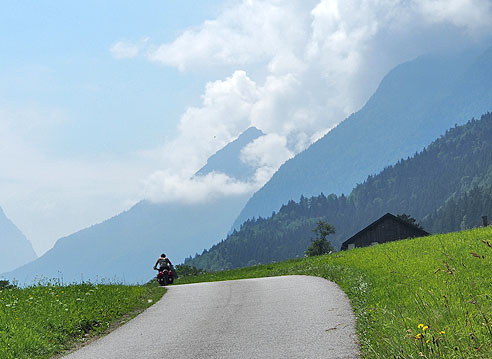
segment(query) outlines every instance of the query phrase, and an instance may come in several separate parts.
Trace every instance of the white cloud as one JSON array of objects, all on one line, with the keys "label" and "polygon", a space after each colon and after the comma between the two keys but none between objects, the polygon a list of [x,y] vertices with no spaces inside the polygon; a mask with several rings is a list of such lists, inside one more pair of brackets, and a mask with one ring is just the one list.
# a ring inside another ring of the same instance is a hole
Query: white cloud
[{"label": "white cloud", "polygon": [[[231,69],[232,75],[224,80],[209,83],[206,87],[202,106],[187,109],[181,119],[177,138],[163,146],[162,152],[167,156],[166,167],[174,170],[159,173],[152,180],[154,188],[160,180],[163,188],[172,187],[175,199],[181,188],[171,184],[184,181],[186,189],[195,184],[202,191],[217,192],[212,180],[216,180],[226,187],[230,184],[221,177],[211,177],[200,182],[189,179],[211,154],[236,137],[249,126],[255,126],[268,134],[242,150],[242,160],[258,167],[254,188],[267,181],[282,162],[304,149],[353,112],[360,108],[375,89],[384,74],[397,64],[431,50],[443,40],[440,30],[452,28],[456,31],[449,33],[453,46],[458,46],[460,39],[454,37],[458,32],[463,35],[462,44],[467,42],[471,33],[476,40],[479,31],[489,34],[492,14],[490,2],[483,0],[287,0],[250,0],[230,2],[217,17],[195,28],[186,30],[172,42],[163,44],[148,53],[148,58],[163,65],[176,67],[181,71],[223,67]],[[165,173],[180,173],[180,181],[173,177],[166,181]]]},{"label": "white cloud", "polygon": [[[490,31],[492,20],[492,4],[488,0],[291,0],[253,0],[249,1],[236,1],[229,4],[216,19],[207,21],[197,28],[186,30],[172,42],[162,44],[148,54],[149,58],[164,65],[178,67],[181,71],[212,66],[231,66],[242,67],[253,64],[268,65],[267,69],[272,73],[298,71],[306,67],[306,60],[322,52],[324,57],[330,59],[329,64],[338,71],[355,71],[363,53],[371,48],[371,39],[388,30],[400,30],[393,36],[398,37],[403,32],[419,32],[422,25],[447,25],[459,27],[469,32]],[[432,32],[428,27],[425,31]]]},{"label": "white cloud", "polygon": [[461,28],[465,29],[473,35],[486,31],[490,31],[492,27],[492,3],[488,0],[417,0],[416,3],[417,10],[424,16],[425,20],[431,23],[448,23]]},{"label": "white cloud", "polygon": [[251,195],[255,191],[259,189],[287,159],[291,158],[293,154],[287,147],[287,138],[274,134],[269,134],[258,138],[243,148],[239,160],[245,164],[256,168],[254,179],[244,182],[231,178],[226,174],[218,172],[212,172],[204,176],[193,176],[191,173],[197,170],[191,167],[191,171],[172,171],[168,166],[166,170],[156,171],[144,181],[145,198],[158,202],[200,203],[218,199],[223,197],[240,196],[247,194]]},{"label": "white cloud", "polygon": [[179,172],[190,178],[206,161],[210,156],[236,138],[251,125],[249,117],[253,104],[257,101],[259,94],[257,86],[243,71],[236,71],[232,76],[223,81],[216,81],[207,84],[202,100],[202,107],[189,107],[181,118],[178,127],[178,133],[177,137],[163,145],[158,151],[166,168],[175,172]]},{"label": "white cloud", "polygon": [[292,50],[301,46],[304,41],[305,34],[302,30],[309,22],[309,12],[304,11],[317,2],[310,0],[296,0],[282,1],[274,0],[272,1],[251,1],[235,2],[225,8],[217,19],[204,22],[198,29],[187,30],[171,43],[161,45],[154,51],[149,54],[150,59],[169,66],[174,66],[183,71],[192,68],[203,68],[209,66],[237,65],[242,66],[247,64],[268,61],[276,56],[280,58],[286,56],[291,61],[296,58]]},{"label": "white cloud", "polygon": [[187,178],[180,175],[163,171],[157,171],[148,178],[145,182],[146,191],[145,195],[148,199],[159,202],[175,202],[193,204],[214,200],[226,196],[237,196],[251,193],[259,187],[254,183],[248,183],[239,181],[232,179],[225,174],[212,172],[204,176],[198,176]]},{"label": "white cloud", "polygon": [[[225,80],[208,83],[202,98],[202,106],[189,108],[183,115],[178,126],[178,136],[150,154],[155,158],[160,158],[161,166],[166,170],[158,171],[146,182],[146,197],[152,200],[163,201],[203,201],[221,195],[239,195],[256,190],[268,180],[284,161],[293,156],[290,146],[297,152],[300,142],[303,149],[308,141],[303,131],[307,131],[311,123],[309,116],[291,104],[297,104],[295,89],[299,82],[292,76],[272,77],[261,88],[249,78],[244,71],[236,71],[233,75]],[[193,174],[203,165],[210,156],[236,138],[250,126],[255,126],[267,133],[243,149],[241,160],[256,169],[255,177],[251,183],[241,183],[230,179],[224,174],[194,178]],[[285,121],[279,121],[279,115],[282,111]]]},{"label": "white cloud", "polygon": [[257,169],[255,175],[255,180],[259,187],[271,178],[271,177],[285,161],[293,157],[293,153],[287,147],[287,139],[284,137],[277,134],[269,134],[258,138],[243,148],[240,157],[241,161]]},{"label": "white cloud", "polygon": [[259,187],[259,183],[245,183],[234,180],[222,173],[212,173],[205,176],[193,176],[198,169],[204,165],[210,156],[236,138],[251,125],[250,114],[254,103],[258,101],[259,91],[256,84],[242,71],[236,71],[232,76],[222,81],[211,82],[206,85],[205,92],[202,98],[202,107],[189,107],[181,118],[178,127],[178,135],[157,149],[147,152],[147,156],[152,157],[160,163],[163,170],[157,171],[145,181],[145,197],[153,201],[168,202],[178,201],[183,202],[201,202],[222,196],[233,196],[251,193]]},{"label": "white cloud", "polygon": [[243,148],[241,151],[240,160],[255,167],[262,167],[267,166],[273,168],[277,168],[288,159],[292,157],[293,153],[286,148],[287,142],[286,138],[275,134],[269,134],[258,138]]}]

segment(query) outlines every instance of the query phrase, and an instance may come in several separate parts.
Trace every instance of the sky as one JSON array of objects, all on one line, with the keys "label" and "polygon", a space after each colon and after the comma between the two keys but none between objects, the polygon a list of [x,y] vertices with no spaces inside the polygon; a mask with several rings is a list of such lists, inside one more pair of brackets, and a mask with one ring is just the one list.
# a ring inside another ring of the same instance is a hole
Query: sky
[{"label": "sky", "polygon": [[[447,52],[492,45],[492,2],[488,0],[275,0],[90,1],[77,2],[19,0],[2,4],[0,22],[0,205],[8,216],[29,238],[38,254],[45,253],[59,238],[118,214],[142,199],[157,201],[205,201],[212,196],[230,196],[252,192],[265,183],[283,162],[303,150],[352,113],[362,107],[386,73],[398,64],[429,52]],[[256,126],[266,134],[243,150],[240,160],[259,168],[251,183],[239,183],[222,174],[212,174],[200,179],[191,177],[210,156],[251,126]]]}]

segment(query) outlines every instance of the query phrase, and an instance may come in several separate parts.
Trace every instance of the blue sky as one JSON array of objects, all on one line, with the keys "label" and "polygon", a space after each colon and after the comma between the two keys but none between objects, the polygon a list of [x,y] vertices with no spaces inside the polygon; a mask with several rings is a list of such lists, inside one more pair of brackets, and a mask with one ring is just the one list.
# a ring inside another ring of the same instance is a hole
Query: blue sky
[{"label": "blue sky", "polygon": [[82,2],[26,1],[17,1],[4,4],[0,13],[2,54],[0,58],[0,101],[12,107],[56,108],[64,111],[67,117],[66,122],[55,131],[50,139],[43,139],[46,150],[57,156],[82,156],[105,152],[122,153],[157,146],[166,136],[171,137],[175,134],[176,124],[185,107],[197,101],[207,79],[206,75],[181,73],[173,68],[165,67],[140,59],[129,61],[119,61],[112,57],[109,48],[116,40],[137,41],[147,36],[157,43],[170,41],[186,28],[198,25],[206,19],[216,14],[219,1],[206,0],[199,1],[154,1],[139,2],[129,1],[86,1]]},{"label": "blue sky", "polygon": [[[251,194],[269,179],[282,163],[307,147],[349,115],[362,107],[386,73],[398,64],[429,52],[464,50],[471,47],[484,47],[492,45],[492,3],[488,0],[260,0],[64,1],[4,1],[0,16],[0,206],[32,242],[39,255],[45,252],[61,237],[111,217],[145,198],[156,201],[205,201],[211,197]],[[189,178],[216,152],[251,126],[261,129],[265,135],[243,150],[240,160],[258,169],[251,183],[236,183],[224,175],[210,176],[202,180]]]}]

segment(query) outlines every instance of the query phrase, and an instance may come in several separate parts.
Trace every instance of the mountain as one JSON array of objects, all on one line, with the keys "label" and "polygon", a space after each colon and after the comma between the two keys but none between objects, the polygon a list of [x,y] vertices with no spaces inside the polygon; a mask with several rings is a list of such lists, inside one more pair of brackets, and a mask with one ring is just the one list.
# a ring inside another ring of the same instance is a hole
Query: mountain
[{"label": "mountain", "polygon": [[454,231],[481,225],[481,215],[492,217],[492,113],[464,125],[451,128],[445,134],[412,158],[401,160],[374,176],[369,176],[364,183],[356,186],[349,196],[321,195],[308,198],[302,196],[299,202],[290,201],[271,217],[245,221],[240,230],[232,233],[225,240],[192,259],[187,259],[185,263],[201,268],[216,269],[232,268],[287,259],[303,255],[313,236],[312,230],[320,219],[335,226],[336,233],[328,238],[339,249],[342,242],[386,213],[406,214],[418,219],[426,231],[439,232]]},{"label": "mountain", "polygon": [[231,143],[226,147],[220,150],[209,158],[206,165],[199,170],[196,174],[198,176],[204,176],[212,172],[220,172],[228,174],[228,176],[243,181],[247,181],[254,176],[256,169],[255,167],[237,160],[240,158],[241,151],[244,147],[258,138],[264,135],[261,131],[254,127],[251,127],[244,132],[238,139]]},{"label": "mountain", "polygon": [[[154,203],[147,201],[141,201],[130,209],[112,218],[58,240],[52,249],[33,262],[4,275],[8,279],[17,279],[21,284],[30,282],[35,278],[59,278],[66,282],[89,280],[100,280],[121,281],[126,283],[147,282],[154,274],[152,268],[157,257],[164,251],[174,263],[181,263],[186,256],[211,245],[227,234],[230,225],[250,196],[250,192],[242,195],[219,198],[202,203]],[[249,129],[244,134],[211,157],[206,166],[196,173],[197,177],[214,171],[219,172],[232,168],[234,177],[240,179],[249,176],[251,168],[241,169],[239,157],[240,149],[263,134],[255,129]]]},{"label": "mountain", "polygon": [[356,184],[362,182],[370,174],[374,174],[399,160],[417,152],[450,127],[492,110],[492,47],[477,57],[473,52],[458,55],[424,56],[398,66],[387,74],[374,94],[360,111],[354,113],[306,150],[285,163],[263,187],[252,196],[232,227],[238,229],[242,223],[248,219],[260,216],[268,216],[290,200],[297,200],[301,195],[312,196],[322,193],[349,193]]},{"label": "mountain", "polygon": [[12,270],[25,264],[37,258],[37,256],[29,240],[25,236],[5,214],[0,206],[0,273]]}]

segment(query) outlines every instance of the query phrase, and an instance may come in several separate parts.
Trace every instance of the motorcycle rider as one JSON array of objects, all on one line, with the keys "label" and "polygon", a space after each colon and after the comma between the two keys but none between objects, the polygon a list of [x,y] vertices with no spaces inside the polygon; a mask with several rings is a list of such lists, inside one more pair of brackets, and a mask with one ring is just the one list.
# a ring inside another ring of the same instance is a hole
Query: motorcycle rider
[{"label": "motorcycle rider", "polygon": [[172,265],[171,261],[166,257],[166,254],[162,253],[160,257],[157,260],[153,268],[155,269],[153,270],[157,270],[157,266],[159,265],[159,271],[166,269],[168,270],[171,269]]}]

